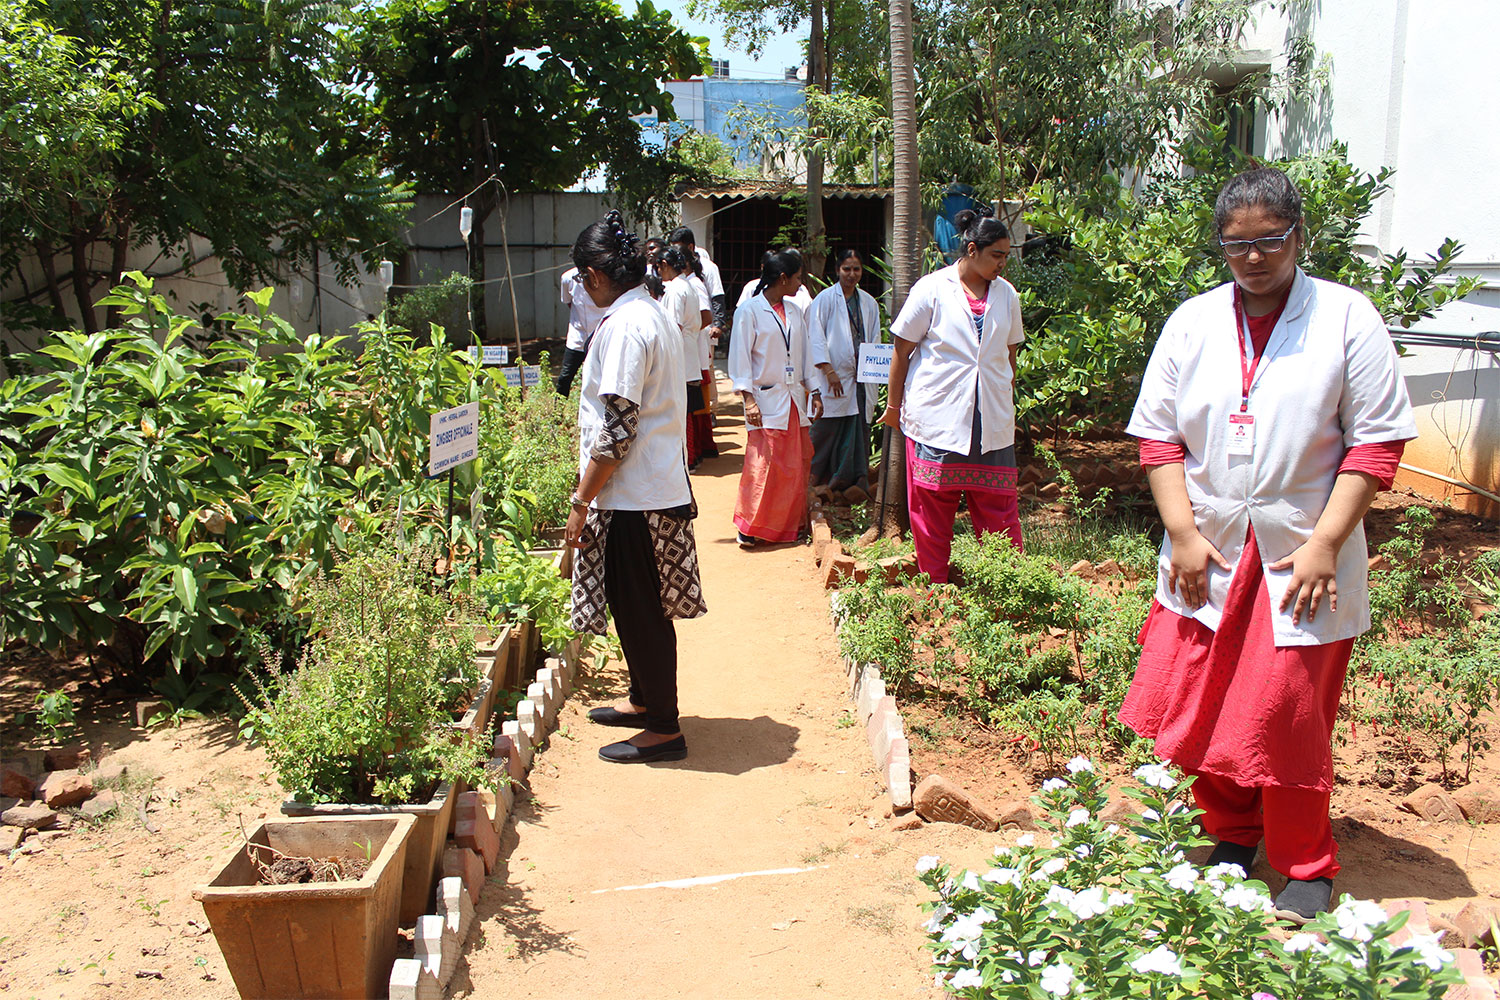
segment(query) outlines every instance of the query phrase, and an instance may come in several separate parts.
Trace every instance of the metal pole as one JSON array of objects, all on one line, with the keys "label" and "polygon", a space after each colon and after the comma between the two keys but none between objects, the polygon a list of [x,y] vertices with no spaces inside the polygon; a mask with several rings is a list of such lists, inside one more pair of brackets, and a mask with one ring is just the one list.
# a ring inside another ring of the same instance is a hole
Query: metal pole
[{"label": "metal pole", "polygon": [[453,515],[454,501],[455,469],[450,468],[448,472],[447,511],[446,533],[449,546],[448,568],[450,581],[453,573],[455,558],[455,548],[453,536]]}]

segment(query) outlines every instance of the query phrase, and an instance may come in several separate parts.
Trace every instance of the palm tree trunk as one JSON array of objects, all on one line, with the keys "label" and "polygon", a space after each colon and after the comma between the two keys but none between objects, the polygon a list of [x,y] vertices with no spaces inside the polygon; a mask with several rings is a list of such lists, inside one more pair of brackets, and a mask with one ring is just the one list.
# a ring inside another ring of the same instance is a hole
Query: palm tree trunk
[{"label": "palm tree trunk", "polygon": [[[824,160],[821,135],[814,131],[815,142],[809,149],[807,160],[806,206],[806,234],[804,244],[805,268],[804,279],[823,276],[826,256],[825,238],[826,230],[823,211],[823,190]],[[806,89],[823,89],[825,80],[824,47],[823,0],[811,0],[811,31]]]},{"label": "palm tree trunk", "polygon": [[[894,154],[894,222],[892,238],[893,315],[898,314],[920,271],[919,244],[920,217],[911,0],[889,0],[892,88],[892,115]],[[909,525],[905,476],[905,438],[898,428],[885,429],[879,491],[879,523],[876,527],[881,537],[899,537]]]}]

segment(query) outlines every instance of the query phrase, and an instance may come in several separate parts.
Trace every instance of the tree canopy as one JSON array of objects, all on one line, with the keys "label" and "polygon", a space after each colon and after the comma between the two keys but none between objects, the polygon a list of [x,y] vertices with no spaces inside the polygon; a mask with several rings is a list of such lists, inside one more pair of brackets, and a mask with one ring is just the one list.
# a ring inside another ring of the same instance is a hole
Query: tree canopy
[{"label": "tree canopy", "polygon": [[[54,314],[63,312],[62,288],[70,286],[89,331],[98,325],[92,307],[100,279],[118,284],[129,249],[156,243],[163,259],[192,264],[184,243],[190,235],[206,239],[236,287],[276,279],[321,247],[345,277],[402,223],[408,200],[382,176],[357,127],[360,96],[340,84],[344,52],[338,32],[351,8],[339,0],[214,0],[191,4],[152,0],[0,0],[0,138],[7,182],[0,188],[0,221],[42,260],[46,288],[32,290],[23,302],[37,302],[44,292]],[[20,267],[19,253],[0,258],[5,277]],[[66,280],[54,272],[59,253],[72,265]]]}]

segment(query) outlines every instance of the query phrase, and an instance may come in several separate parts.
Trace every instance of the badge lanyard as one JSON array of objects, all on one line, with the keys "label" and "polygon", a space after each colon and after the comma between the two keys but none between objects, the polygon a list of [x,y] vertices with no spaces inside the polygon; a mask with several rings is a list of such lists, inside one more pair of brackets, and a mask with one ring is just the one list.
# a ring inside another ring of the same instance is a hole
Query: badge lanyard
[{"label": "badge lanyard", "polygon": [[[1248,412],[1249,397],[1258,366],[1263,357],[1259,354],[1251,355],[1254,345],[1250,332],[1248,317],[1244,310],[1238,286],[1234,287],[1234,308],[1236,319],[1236,335],[1238,344],[1242,377],[1242,396],[1239,412],[1243,413]],[[1250,341],[1249,349],[1245,344]]]},{"label": "badge lanyard", "polygon": [[792,339],[790,333],[789,322],[784,326],[772,306],[771,314],[783,338],[786,350],[786,363],[784,367],[784,383],[790,385],[794,382],[795,369],[792,363],[791,354]]}]

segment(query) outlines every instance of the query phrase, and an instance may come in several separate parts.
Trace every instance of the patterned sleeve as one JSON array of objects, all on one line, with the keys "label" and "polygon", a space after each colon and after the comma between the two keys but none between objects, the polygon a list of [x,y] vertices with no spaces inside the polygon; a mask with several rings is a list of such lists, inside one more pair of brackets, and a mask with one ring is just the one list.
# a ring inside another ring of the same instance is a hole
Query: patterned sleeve
[{"label": "patterned sleeve", "polygon": [[590,451],[591,457],[605,461],[623,461],[637,436],[640,407],[638,403],[617,395],[607,394],[601,398],[605,405],[605,416],[604,423]]}]

